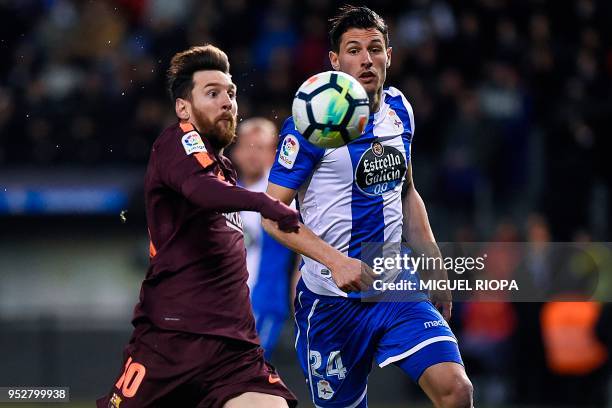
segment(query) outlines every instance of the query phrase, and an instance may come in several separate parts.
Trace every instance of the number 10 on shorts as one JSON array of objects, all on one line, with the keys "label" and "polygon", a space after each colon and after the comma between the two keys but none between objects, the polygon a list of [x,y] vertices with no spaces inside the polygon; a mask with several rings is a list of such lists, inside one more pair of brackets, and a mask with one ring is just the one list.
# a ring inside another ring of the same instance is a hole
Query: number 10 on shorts
[{"label": "number 10 on shorts", "polygon": [[122,374],[115,385],[116,388],[120,390],[125,397],[130,398],[134,396],[139,388],[146,373],[146,369],[141,363],[132,362],[132,357],[129,357],[126,363]]},{"label": "number 10 on shorts", "polygon": [[[346,375],[347,371],[342,362],[340,351],[331,351],[327,359],[326,370],[326,377],[336,376],[340,379],[344,379]],[[312,376],[320,378],[325,378],[318,370],[322,364],[322,357],[320,352],[314,350],[310,350],[309,360],[310,358],[310,368]]]}]

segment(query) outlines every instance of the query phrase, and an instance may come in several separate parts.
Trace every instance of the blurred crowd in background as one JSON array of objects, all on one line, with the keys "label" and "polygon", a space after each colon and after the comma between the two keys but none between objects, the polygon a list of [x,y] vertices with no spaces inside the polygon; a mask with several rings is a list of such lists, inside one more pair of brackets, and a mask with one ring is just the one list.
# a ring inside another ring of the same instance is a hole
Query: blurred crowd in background
[{"label": "blurred crowd in background", "polygon": [[[473,0],[469,1],[426,0],[398,1],[380,0],[373,6],[389,23],[393,56],[387,84],[401,88],[414,108],[416,123],[413,165],[418,189],[440,213],[436,227],[440,239],[451,240],[458,234],[474,235],[474,239],[489,239],[501,219],[525,227],[516,221],[531,212],[539,212],[549,221],[554,240],[571,240],[579,232],[588,232],[602,241],[610,230],[610,190],[612,172],[607,164],[611,132],[612,4],[603,0],[544,1]],[[327,20],[341,3],[323,0],[215,1],[114,0],[100,1],[48,0],[0,1],[0,133],[0,165],[66,165],[91,166],[146,163],[151,143],[163,127],[173,121],[172,107],[165,93],[164,76],[171,55],[191,45],[212,42],[228,52],[235,82],[239,85],[239,112],[241,117],[264,116],[280,124],[289,115],[293,93],[307,76],[329,68],[328,58]]]},{"label": "blurred crowd in background", "polygon": [[[608,157],[612,144],[612,3],[604,0],[416,0],[406,1],[378,0],[369,5],[388,22],[393,56],[386,83],[402,90],[414,108],[416,126],[413,153],[414,181],[427,205],[435,234],[440,241],[610,241],[612,206],[612,169]],[[0,0],[0,169],[106,169],[119,166],[145,167],[151,145],[162,129],[176,119],[165,89],[165,72],[172,54],[193,45],[211,42],[227,51],[238,92],[239,118],[266,117],[280,126],[290,112],[293,93],[309,75],[329,69],[327,23],[341,2],[318,0],[216,0]],[[567,370],[544,360],[552,355],[550,339],[560,334],[541,325],[572,313],[545,304],[460,304],[455,320],[469,369],[484,385],[478,389],[490,401],[552,402],[546,387],[565,390],[556,397],[567,402],[577,395],[601,396],[607,386],[607,350],[576,358],[591,359]],[[609,311],[580,310],[583,337],[578,339],[589,350],[611,341]]]}]

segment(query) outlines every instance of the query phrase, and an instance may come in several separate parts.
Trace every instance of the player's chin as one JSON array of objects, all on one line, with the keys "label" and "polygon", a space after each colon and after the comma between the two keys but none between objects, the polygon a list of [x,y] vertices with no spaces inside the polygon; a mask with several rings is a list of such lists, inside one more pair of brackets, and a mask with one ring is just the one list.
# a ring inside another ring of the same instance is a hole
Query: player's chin
[{"label": "player's chin", "polygon": [[234,121],[232,120],[227,119],[223,119],[218,121],[217,120],[217,125],[218,129],[222,132],[235,133],[235,130],[236,126]]},{"label": "player's chin", "polygon": [[226,129],[220,132],[220,136],[222,144],[223,144],[225,148],[235,141],[236,137],[235,131],[235,127],[231,127],[230,129]]},{"label": "player's chin", "polygon": [[378,89],[379,88],[378,79],[375,77],[369,77],[365,79],[359,78],[360,85],[361,84],[362,85],[368,95],[375,93]]}]

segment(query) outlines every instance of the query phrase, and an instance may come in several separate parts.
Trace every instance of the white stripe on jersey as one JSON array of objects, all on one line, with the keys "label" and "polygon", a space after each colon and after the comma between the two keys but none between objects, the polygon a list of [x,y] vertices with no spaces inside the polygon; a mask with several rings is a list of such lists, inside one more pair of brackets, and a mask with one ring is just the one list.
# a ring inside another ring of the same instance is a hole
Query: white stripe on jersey
[{"label": "white stripe on jersey", "polygon": [[[300,212],[305,224],[318,236],[326,242],[343,253],[347,254],[351,235],[352,223],[352,211],[351,204],[352,198],[353,172],[348,147],[344,147],[335,149],[327,149],[319,164],[315,169],[310,180],[303,185],[298,192],[298,197]],[[328,269],[323,265],[303,255],[305,265],[302,269],[302,276],[307,286],[316,293],[320,292],[311,288],[321,288],[324,293],[337,294],[338,289],[329,274],[322,274],[321,270]]]}]

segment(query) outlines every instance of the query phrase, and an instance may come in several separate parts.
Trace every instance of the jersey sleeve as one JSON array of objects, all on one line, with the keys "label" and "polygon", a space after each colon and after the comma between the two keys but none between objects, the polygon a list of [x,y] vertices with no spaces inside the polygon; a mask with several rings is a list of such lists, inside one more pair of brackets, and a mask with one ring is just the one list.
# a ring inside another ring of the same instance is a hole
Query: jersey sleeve
[{"label": "jersey sleeve", "polygon": [[191,183],[195,179],[207,176],[214,176],[215,165],[217,160],[213,154],[209,153],[199,133],[194,129],[183,134],[165,138],[156,146],[154,146],[154,152],[156,156],[156,171],[163,183],[178,193],[183,193],[187,185]]},{"label": "jersey sleeve", "polygon": [[161,181],[167,186],[181,195],[194,204],[203,209],[210,211],[230,212],[243,210],[250,211],[259,211],[263,201],[269,198],[263,193],[252,192],[227,182],[224,175],[217,162],[218,158],[208,152],[199,134],[194,130],[177,137],[169,138],[155,148],[156,160],[156,171]]},{"label": "jersey sleeve", "polygon": [[325,149],[316,146],[306,140],[296,129],[292,118],[290,117],[285,122],[281,130],[279,142],[275,161],[269,175],[269,182],[291,189],[296,190],[309,178],[315,167],[324,155]]},{"label": "jersey sleeve", "polygon": [[405,110],[400,110],[398,114],[404,125],[405,130],[403,136],[404,143],[406,150],[406,157],[409,162],[411,159],[411,149],[414,135],[414,131],[415,127],[413,110],[411,104],[407,100],[404,95],[400,92],[402,104]]}]

